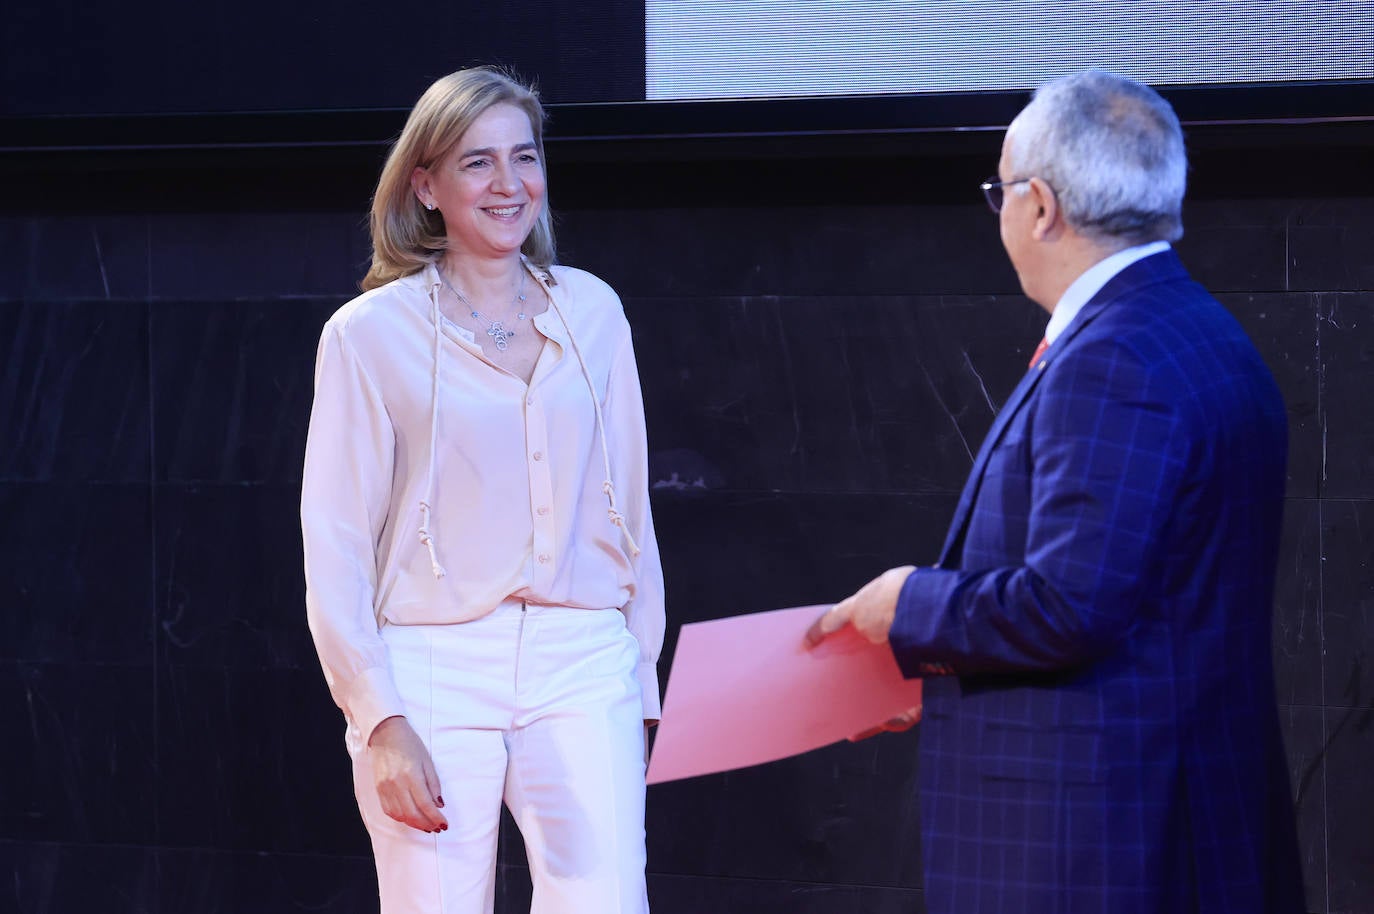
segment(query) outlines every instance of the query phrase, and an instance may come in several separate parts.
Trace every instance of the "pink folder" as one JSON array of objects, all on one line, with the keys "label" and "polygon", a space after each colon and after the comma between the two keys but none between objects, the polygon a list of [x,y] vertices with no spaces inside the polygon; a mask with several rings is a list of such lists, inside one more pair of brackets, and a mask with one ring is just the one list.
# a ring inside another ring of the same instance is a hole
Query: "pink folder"
[{"label": "pink folder", "polygon": [[921,704],[921,681],[904,679],[887,644],[872,644],[846,627],[812,650],[804,645],[804,633],[828,606],[820,605],[779,610],[682,625],[646,781],[651,784],[750,766],[796,755],[855,735]]}]

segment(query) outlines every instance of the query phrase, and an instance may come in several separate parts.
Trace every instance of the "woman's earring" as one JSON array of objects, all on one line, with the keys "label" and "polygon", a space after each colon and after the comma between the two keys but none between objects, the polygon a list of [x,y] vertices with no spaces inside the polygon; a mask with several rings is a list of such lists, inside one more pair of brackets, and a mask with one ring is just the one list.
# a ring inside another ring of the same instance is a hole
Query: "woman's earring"
[{"label": "woman's earring", "polygon": [[435,204],[431,202],[425,204],[425,208],[430,211],[435,210]]}]

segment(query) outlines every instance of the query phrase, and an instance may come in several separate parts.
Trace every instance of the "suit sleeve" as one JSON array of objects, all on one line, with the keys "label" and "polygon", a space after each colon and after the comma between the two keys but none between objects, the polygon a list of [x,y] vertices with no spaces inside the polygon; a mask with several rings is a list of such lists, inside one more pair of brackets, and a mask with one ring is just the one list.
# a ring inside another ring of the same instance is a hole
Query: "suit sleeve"
[{"label": "suit sleeve", "polygon": [[646,432],[641,387],[629,331],[627,326],[612,365],[604,414],[618,506],[632,536],[641,550],[638,557],[630,556],[635,578],[633,594],[623,610],[629,630],[639,644],[640,656],[637,672],[643,698],[643,716],[645,720],[659,720],[661,712],[657,665],[663,642],[666,622],[663,574],[650,507]]},{"label": "suit sleeve", "polygon": [[[1029,485],[1024,564],[1003,567],[917,570],[908,577],[900,594],[890,641],[905,675],[918,676],[939,665],[960,673],[1059,669],[1085,663],[1103,654],[1128,635],[1143,606],[1159,585],[1157,569],[1189,459],[1190,442],[1181,413],[1180,394],[1160,379],[1161,372],[1120,341],[1094,341],[1059,361],[1041,383],[1033,416],[1029,418],[1030,460],[1024,480],[1002,473],[983,478],[982,487]],[[999,523],[1007,519],[974,515],[973,523]]]},{"label": "suit sleeve", "polygon": [[376,548],[389,508],[394,456],[394,431],[382,397],[341,327],[331,321],[322,334],[317,356],[314,400],[309,427],[303,476],[301,511],[305,565],[307,618],[332,697],[367,740],[378,723],[388,717],[405,713],[394,685],[385,644],[381,641],[375,607],[378,574]]}]

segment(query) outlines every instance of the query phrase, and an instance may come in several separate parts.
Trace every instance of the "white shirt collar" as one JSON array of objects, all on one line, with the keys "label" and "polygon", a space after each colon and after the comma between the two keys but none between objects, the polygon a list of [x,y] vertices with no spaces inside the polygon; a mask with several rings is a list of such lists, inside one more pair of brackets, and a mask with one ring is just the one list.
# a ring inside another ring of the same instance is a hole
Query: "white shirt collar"
[{"label": "white shirt collar", "polygon": [[1045,331],[1045,339],[1051,344],[1066,329],[1081,310],[1110,280],[1127,267],[1141,259],[1169,249],[1171,245],[1166,241],[1157,241],[1124,249],[1113,254],[1095,264],[1079,276],[1066,290],[1054,308]]}]

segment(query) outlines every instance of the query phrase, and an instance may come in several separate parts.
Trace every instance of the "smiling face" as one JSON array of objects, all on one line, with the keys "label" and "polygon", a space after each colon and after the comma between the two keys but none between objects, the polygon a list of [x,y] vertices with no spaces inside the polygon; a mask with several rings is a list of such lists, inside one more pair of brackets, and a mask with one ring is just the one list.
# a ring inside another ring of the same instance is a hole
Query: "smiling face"
[{"label": "smiling face", "polygon": [[477,117],[444,159],[431,168],[416,167],[411,184],[421,204],[433,205],[443,216],[450,252],[482,257],[506,257],[518,252],[535,224],[545,203],[546,179],[530,120],[523,110],[511,104],[497,104]]}]

